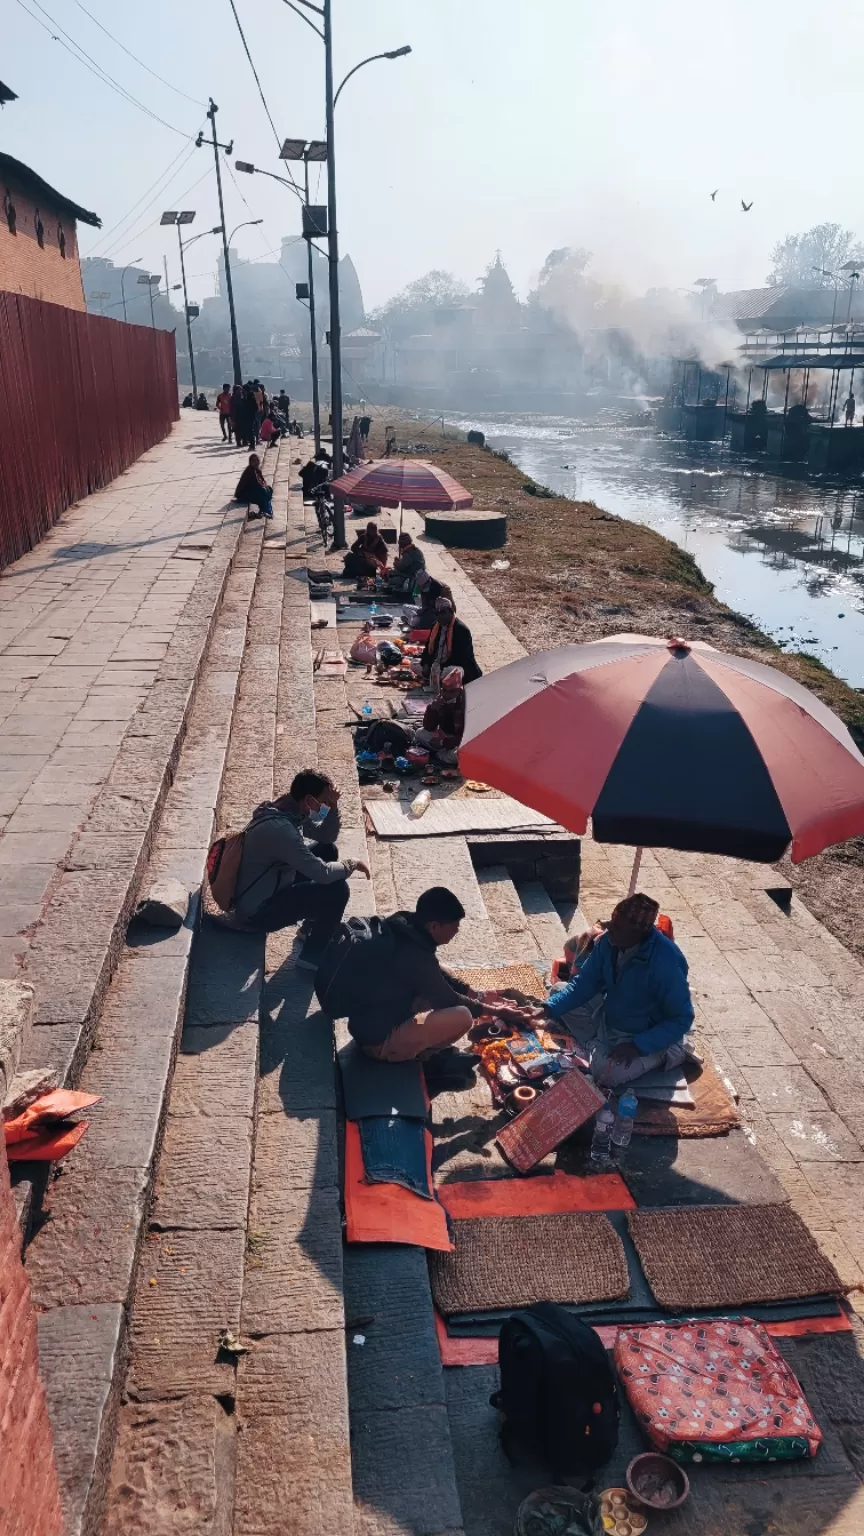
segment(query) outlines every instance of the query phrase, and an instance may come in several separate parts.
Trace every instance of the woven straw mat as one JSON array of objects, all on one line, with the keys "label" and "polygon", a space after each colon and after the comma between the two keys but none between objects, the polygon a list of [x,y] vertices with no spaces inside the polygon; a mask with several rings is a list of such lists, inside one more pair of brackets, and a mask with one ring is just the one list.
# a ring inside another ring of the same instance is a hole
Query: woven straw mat
[{"label": "woven straw mat", "polygon": [[453,1221],[454,1251],[428,1253],[433,1296],[437,1309],[446,1316],[461,1312],[525,1306],[544,1299],[564,1304],[623,1299],[629,1295],[628,1269],[623,1244],[606,1216],[598,1212],[493,1218],[472,1218]]},{"label": "woven straw mat", "polygon": [[738,1306],[844,1292],[834,1266],[823,1255],[800,1217],[786,1205],[734,1205],[726,1206],[662,1209],[627,1212],[628,1227],[650,1286],[660,1306],[676,1310]]},{"label": "woven straw mat", "polygon": [[515,989],[544,1002],[547,994],[537,970],[531,964],[516,964],[503,966],[455,970],[454,974],[476,991]]}]

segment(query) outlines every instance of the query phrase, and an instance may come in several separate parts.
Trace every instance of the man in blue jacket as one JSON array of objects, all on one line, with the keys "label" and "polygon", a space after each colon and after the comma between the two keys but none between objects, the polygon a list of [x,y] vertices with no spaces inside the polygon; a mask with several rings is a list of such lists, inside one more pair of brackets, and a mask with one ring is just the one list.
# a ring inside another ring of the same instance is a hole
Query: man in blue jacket
[{"label": "man in blue jacket", "polygon": [[574,979],[547,1001],[546,1014],[560,1021],[588,1050],[591,1074],[599,1086],[613,1088],[632,1082],[653,1069],[678,1067],[688,1053],[684,1040],[693,1023],[694,1011],[689,990],[687,961],[678,946],[654,926],[659,909],[657,901],[638,893],[617,904],[606,933],[599,938]]}]

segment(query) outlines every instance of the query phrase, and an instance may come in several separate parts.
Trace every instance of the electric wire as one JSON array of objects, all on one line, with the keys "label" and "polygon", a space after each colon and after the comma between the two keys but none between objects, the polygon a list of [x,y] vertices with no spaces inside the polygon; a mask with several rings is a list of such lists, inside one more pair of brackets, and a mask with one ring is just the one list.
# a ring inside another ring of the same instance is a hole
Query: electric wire
[{"label": "electric wire", "polygon": [[[31,10],[24,0],[16,0],[20,7],[76,60],[122,98],[152,119],[185,139],[190,135],[184,130],[177,128],[141,102],[116,80],[66,32],[37,0],[32,1],[46,18],[50,26]],[[56,32],[51,31],[51,27],[58,28]]]},{"label": "electric wire", "polygon": [[107,240],[133,217],[140,205],[149,194],[163,183],[161,188],[163,192],[190,159],[195,146],[191,141],[185,158],[171,176],[172,169],[184,154],[184,148],[180,149],[165,169],[141,195],[128,211],[109,229],[101,232],[99,238],[87,254],[94,255]]},{"label": "electric wire", "polygon": [[81,0],[75,0],[75,3],[104,34],[119,47],[143,69],[162,84],[187,100],[198,106],[202,106],[206,104],[193,98],[160,75],[150,67],[109,31],[99,19],[88,10]]},{"label": "electric wire", "polygon": [[[260,98],[272,130],[277,146],[281,151],[282,142],[269,108],[257,70],[254,63],[236,7],[235,0],[229,0],[230,5],[246,56],[254,77]],[[300,190],[288,169],[287,178],[299,193]]]}]

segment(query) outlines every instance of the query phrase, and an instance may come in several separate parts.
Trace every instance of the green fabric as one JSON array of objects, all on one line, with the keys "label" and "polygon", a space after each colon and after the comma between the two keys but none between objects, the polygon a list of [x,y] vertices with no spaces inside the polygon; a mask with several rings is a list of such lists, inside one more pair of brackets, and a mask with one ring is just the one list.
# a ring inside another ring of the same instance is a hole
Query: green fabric
[{"label": "green fabric", "polygon": [[691,1440],[668,1444],[666,1453],[676,1461],[690,1463],[704,1461],[716,1463],[740,1462],[745,1463],[762,1463],[806,1458],[810,1456],[809,1444],[805,1438],[797,1436],[787,1436],[774,1439],[758,1439],[724,1443]]}]

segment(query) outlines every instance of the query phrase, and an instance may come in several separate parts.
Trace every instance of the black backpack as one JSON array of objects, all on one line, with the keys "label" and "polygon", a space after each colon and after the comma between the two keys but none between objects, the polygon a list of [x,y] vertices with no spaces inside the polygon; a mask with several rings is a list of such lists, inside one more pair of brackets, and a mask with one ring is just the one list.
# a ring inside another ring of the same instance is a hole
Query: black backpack
[{"label": "black backpack", "polygon": [[395,942],[384,920],[376,915],[369,918],[353,917],[341,923],[325,949],[316,972],[315,993],[322,1010],[335,1020],[347,1016],[353,1003],[368,990],[368,984],[391,955]]},{"label": "black backpack", "polygon": [[543,1301],[504,1321],[499,1340],[500,1390],[489,1400],[503,1415],[501,1442],[509,1457],[511,1437],[520,1441],[553,1469],[556,1478],[587,1468],[598,1468],[612,1456],[618,1443],[620,1411],[616,1377],[601,1341],[592,1328],[561,1306]]}]

